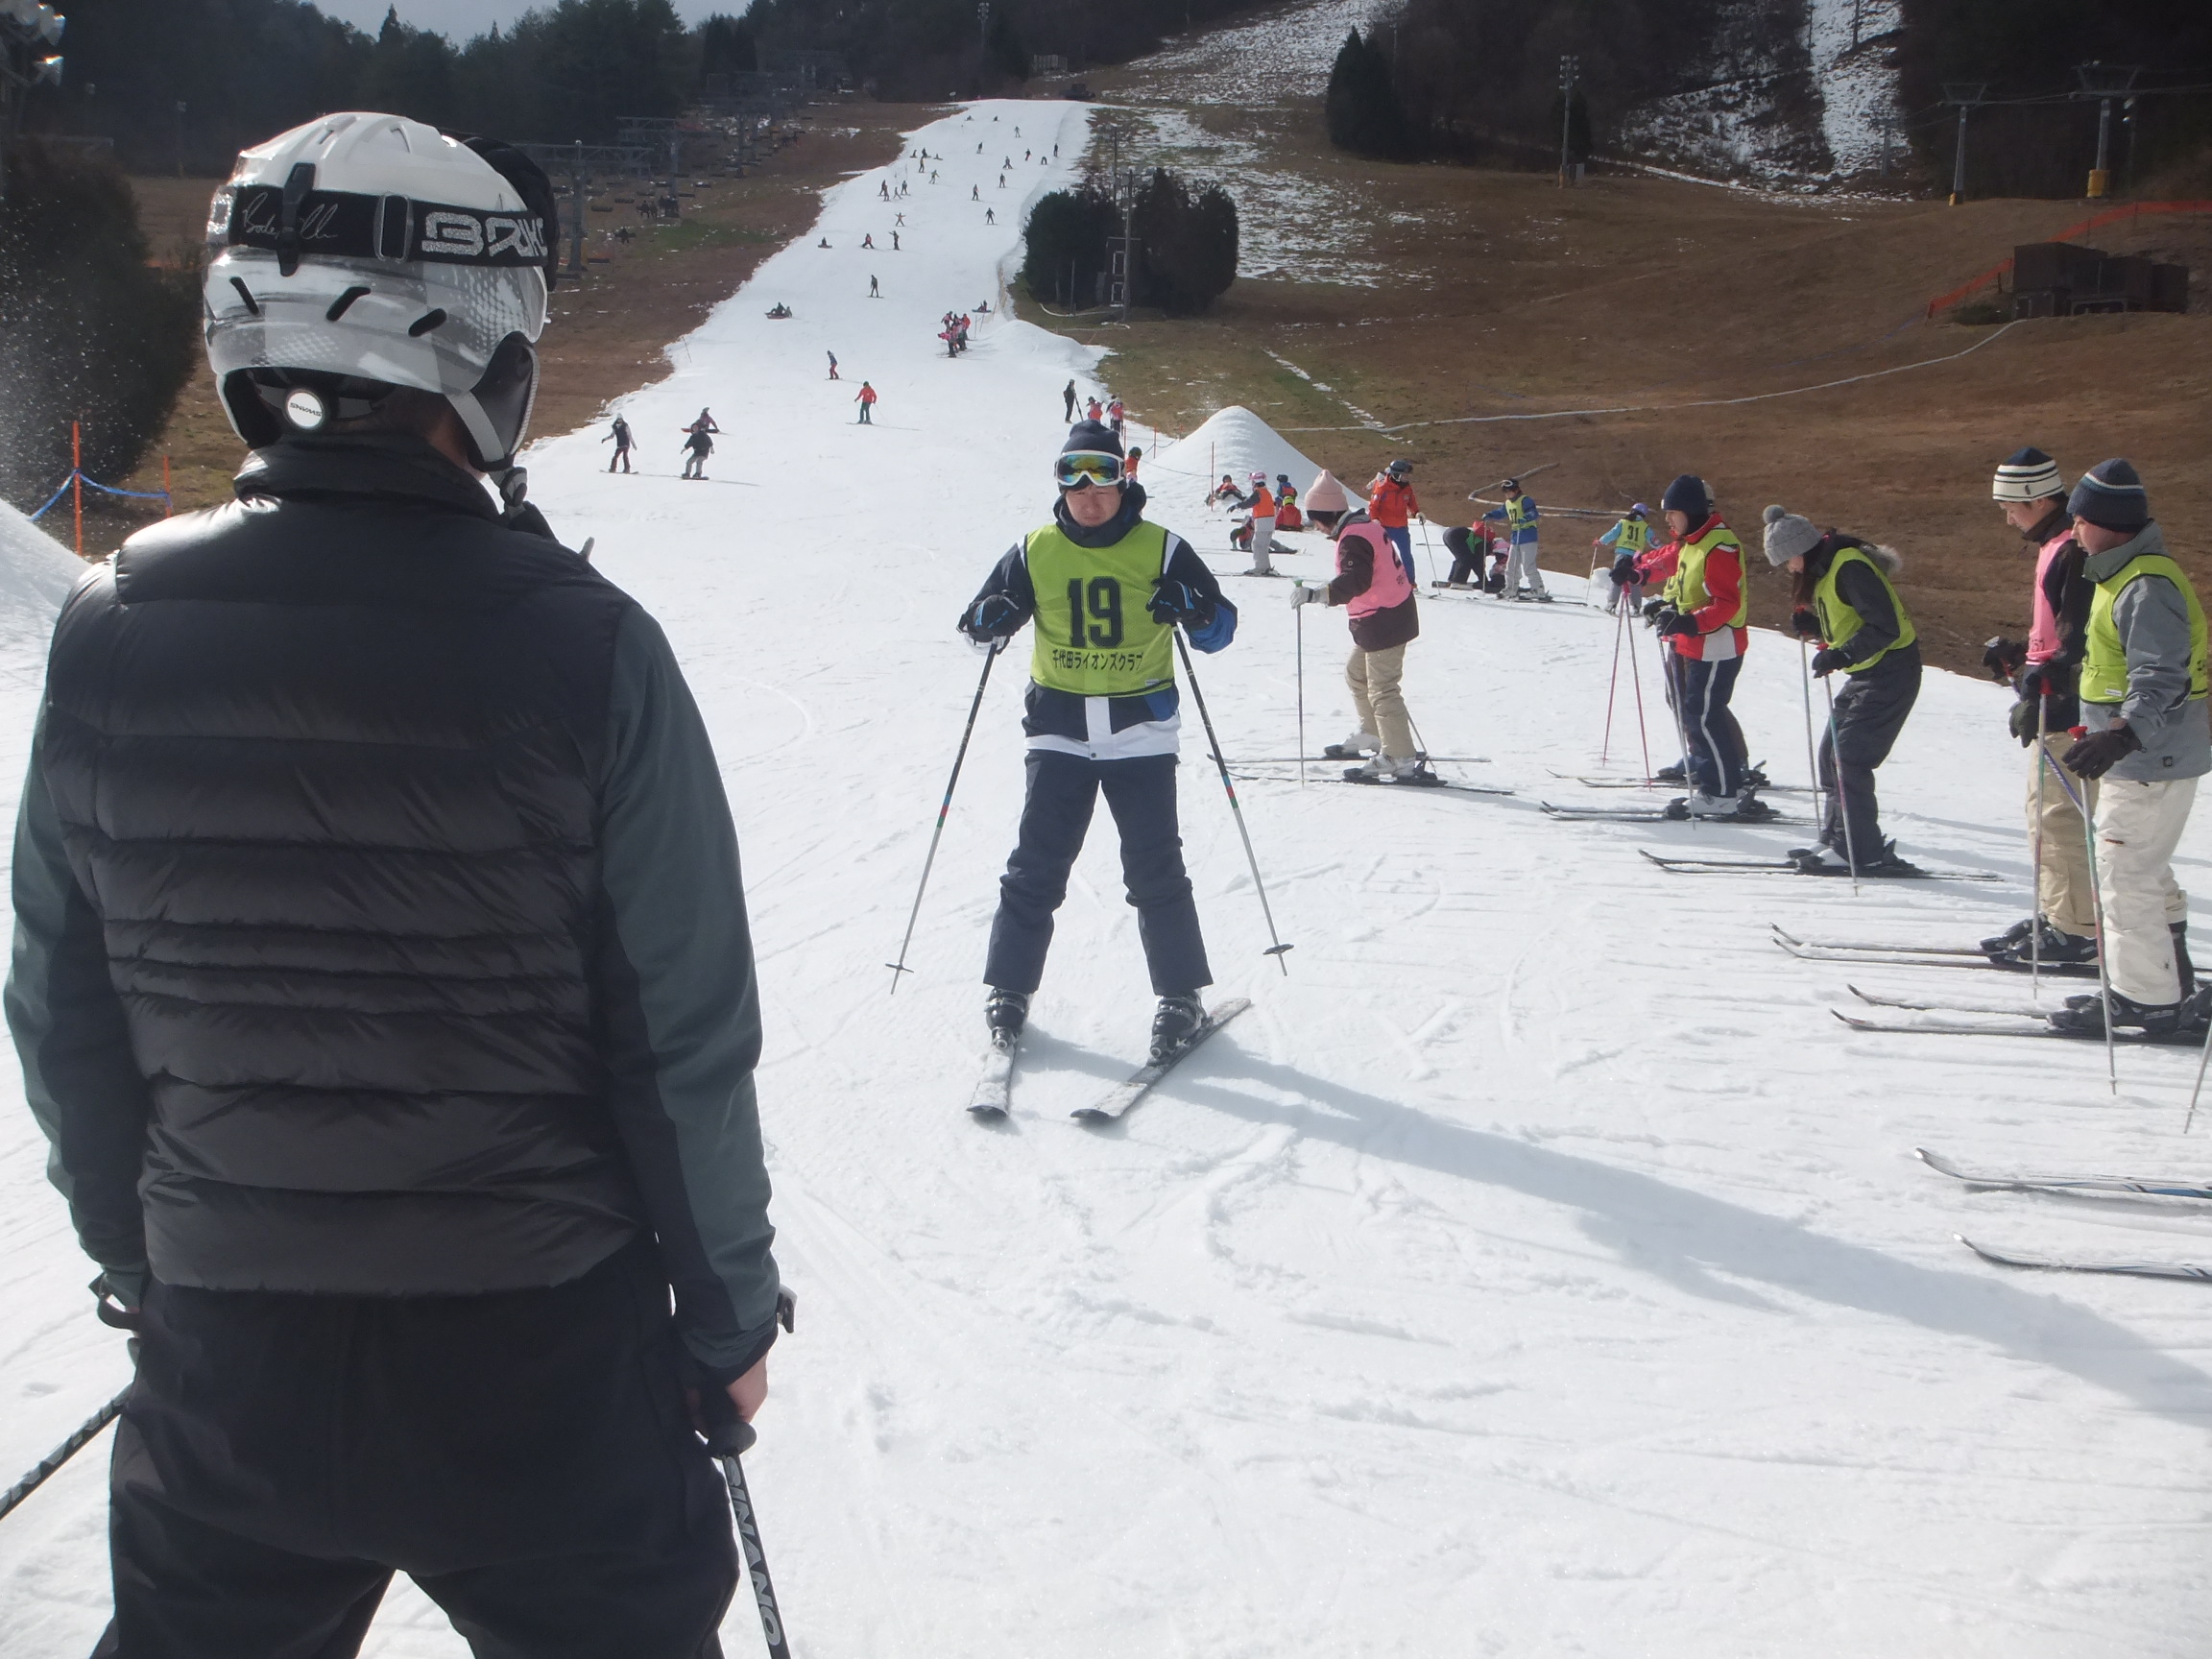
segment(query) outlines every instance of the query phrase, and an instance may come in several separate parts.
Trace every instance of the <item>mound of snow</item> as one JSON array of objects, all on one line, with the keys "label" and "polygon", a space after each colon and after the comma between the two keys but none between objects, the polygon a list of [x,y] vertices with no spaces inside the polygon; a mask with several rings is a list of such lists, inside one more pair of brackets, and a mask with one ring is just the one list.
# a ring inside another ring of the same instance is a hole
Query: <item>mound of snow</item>
[{"label": "mound of snow", "polygon": [[0,500],[0,638],[31,637],[42,645],[59,607],[86,565],[14,506]]},{"label": "mound of snow", "polygon": [[1195,508],[1225,472],[1232,476],[1239,489],[1246,489],[1251,472],[1263,471],[1271,486],[1279,474],[1287,474],[1302,492],[1320,469],[1258,416],[1240,405],[1230,405],[1214,413],[1194,431],[1145,455],[1140,471],[1148,493],[1155,500],[1174,502],[1179,507]]}]

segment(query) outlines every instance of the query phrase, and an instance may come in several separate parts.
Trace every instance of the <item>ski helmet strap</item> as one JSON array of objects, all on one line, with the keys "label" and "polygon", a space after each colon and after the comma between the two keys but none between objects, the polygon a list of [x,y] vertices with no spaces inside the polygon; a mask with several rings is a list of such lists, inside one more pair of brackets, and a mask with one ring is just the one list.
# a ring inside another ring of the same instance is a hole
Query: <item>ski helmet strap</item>
[{"label": "ski helmet strap", "polygon": [[290,278],[298,269],[301,237],[301,210],[313,189],[317,170],[312,163],[301,162],[292,168],[281,190],[278,228],[276,244],[280,275]]}]

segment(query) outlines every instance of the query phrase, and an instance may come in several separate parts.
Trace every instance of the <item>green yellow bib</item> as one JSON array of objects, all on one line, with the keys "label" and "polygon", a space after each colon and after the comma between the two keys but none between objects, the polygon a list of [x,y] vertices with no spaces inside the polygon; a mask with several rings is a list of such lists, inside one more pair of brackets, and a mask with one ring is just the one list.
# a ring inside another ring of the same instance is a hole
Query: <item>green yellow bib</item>
[{"label": "green yellow bib", "polygon": [[2165,555],[2146,553],[2131,560],[2111,577],[2095,585],[2088,618],[2085,655],[2080,673],[2080,697],[2086,702],[2115,706],[2125,701],[2129,687],[2126,652],[2113,617],[2114,601],[2128,584],[2146,575],[2159,575],[2173,582],[2186,599],[2191,630],[2190,698],[2205,698],[2208,690],[2206,619],[2192,583],[2175,561]]},{"label": "green yellow bib", "polygon": [[1846,546],[1839,548],[1813,590],[1813,606],[1819,619],[1822,637],[1831,647],[1842,648],[1863,629],[1863,617],[1838,593],[1837,581],[1846,563],[1863,563],[1880,579],[1888,596],[1900,628],[1899,637],[1890,645],[1869,657],[1847,665],[1845,673],[1857,673],[1870,668],[1891,652],[1914,643],[1917,633],[1887,571],[1861,548]]},{"label": "green yellow bib", "polygon": [[[1664,597],[1676,611],[1685,614],[1702,609],[1711,602],[1712,596],[1704,582],[1704,571],[1709,556],[1716,548],[1724,546],[1737,551],[1741,565],[1741,543],[1725,525],[1717,524],[1701,538],[1684,542],[1674,572],[1663,589]],[[1724,625],[1732,628],[1744,626],[1747,618],[1747,589],[1741,587],[1737,610]]]},{"label": "green yellow bib", "polygon": [[1123,539],[1109,547],[1085,547],[1071,541],[1055,523],[1032,533],[1025,542],[1024,558],[1035,597],[1032,678],[1041,685],[1081,696],[1127,696],[1144,693],[1173,683],[1173,627],[1154,621],[1146,607],[1165,567],[1167,535],[1164,527],[1140,520]]},{"label": "green yellow bib", "polygon": [[1618,523],[1614,548],[1616,555],[1640,555],[1648,548],[1650,528],[1647,520],[1635,517],[1624,517]]}]

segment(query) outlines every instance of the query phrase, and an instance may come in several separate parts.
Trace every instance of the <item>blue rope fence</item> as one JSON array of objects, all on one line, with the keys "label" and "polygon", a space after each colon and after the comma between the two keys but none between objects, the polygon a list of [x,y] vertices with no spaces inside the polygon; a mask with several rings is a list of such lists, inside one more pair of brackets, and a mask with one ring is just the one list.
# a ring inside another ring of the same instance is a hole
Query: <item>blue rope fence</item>
[{"label": "blue rope fence", "polygon": [[81,480],[86,486],[108,494],[144,499],[158,499],[168,503],[171,499],[170,492],[133,492],[107,485],[74,470],[61,483],[39,509],[28,516],[33,522],[41,517],[57,504],[74,482]]}]

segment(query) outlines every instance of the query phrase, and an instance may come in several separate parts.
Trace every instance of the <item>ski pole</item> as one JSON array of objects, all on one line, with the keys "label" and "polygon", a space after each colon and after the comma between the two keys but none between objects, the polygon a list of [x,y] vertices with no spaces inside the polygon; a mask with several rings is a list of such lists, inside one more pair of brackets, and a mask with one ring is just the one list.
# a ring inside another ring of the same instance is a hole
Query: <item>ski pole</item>
[{"label": "ski pole", "polygon": [[1423,544],[1431,586],[1435,584],[1436,566],[1432,546],[1429,534],[1429,526],[1425,515],[1418,515],[1418,518],[1423,532]]},{"label": "ski pole", "polygon": [[[757,1433],[739,1417],[726,1388],[709,1382],[699,1388],[700,1414],[708,1449],[722,1470],[748,1575],[771,1659],[789,1659],[789,1649],[740,1457],[757,1443]],[[779,1292],[775,1317],[788,1333],[794,1327],[795,1298],[786,1287]]]},{"label": "ski pole", "polygon": [[895,974],[890,992],[895,995],[900,975],[909,971],[904,962],[957,781],[976,720],[982,697],[997,657],[1005,646],[1002,638],[992,642],[987,654],[952,766],[926,858],[925,865],[897,961],[888,965]]},{"label": "ski pole", "polygon": [[0,1518],[4,1518],[98,1435],[107,1425],[120,1414],[130,1391],[126,1386],[21,1479],[0,1495]]},{"label": "ski pole", "polygon": [[1822,787],[1818,773],[1810,693],[1812,679],[1809,663],[1809,642],[1801,636],[1799,640],[1801,661],[1801,687],[1803,695],[1804,720],[1809,770],[1815,799],[1814,804],[1815,821],[1825,821],[1822,806]]},{"label": "ski pole", "polygon": [[1297,741],[1296,753],[1299,757],[1300,776],[1299,781],[1302,789],[1307,780],[1306,745],[1304,739],[1303,665],[1303,618],[1305,605],[1293,606],[1295,633]]},{"label": "ski pole", "polygon": [[1827,743],[1834,772],[1835,805],[1843,825],[1846,854],[1851,876],[1854,898],[1860,896],[1859,875],[1849,811],[1847,793],[1844,789],[1835,709],[1835,696],[1832,685],[1824,679],[1823,685],[1827,699],[1829,713]]},{"label": "ski pole", "polygon": [[2200,1067],[2192,1093],[2189,1108],[2184,1126],[2184,1135],[2189,1134],[2205,1079],[2207,1061],[2212,1061],[2212,1025],[2208,1025],[2205,1043],[2200,1053]]},{"label": "ski pole", "polygon": [[[2098,926],[2098,960],[2110,1093],[2117,1095],[2115,1042],[2112,1027],[2112,996],[2108,965],[2109,925],[2102,895],[2102,879],[2098,862],[2093,814],[2086,801],[2086,790],[2077,794],[2061,768],[2054,768],[2054,775],[2081,816]],[[2085,725],[2069,728],[2069,735],[2079,741],[2089,733]]]},{"label": "ski pole", "polygon": [[2032,1003],[2040,1004],[2040,936],[2043,923],[2039,892],[2042,877],[2043,838],[2043,817],[2046,769],[2048,765],[2047,734],[2048,704],[2038,687],[2035,787],[2034,802],[2035,820],[2032,845],[2033,883],[2036,889],[2036,899],[2032,907],[2031,930],[2032,955]]},{"label": "ski pole", "polygon": [[1617,691],[1623,625],[1617,613],[1617,629],[1609,681],[1608,698],[1599,761],[1601,766],[1608,764],[1610,733]]},{"label": "ski pole", "polygon": [[1288,974],[1285,954],[1292,946],[1282,942],[1276,931],[1261,875],[1227,764],[1219,745],[1198,682],[1183,631],[1179,627],[1174,636],[1176,647],[1207,736],[1246,855],[1271,941],[1271,948],[1262,953],[1274,956],[1285,976]]},{"label": "ski pole", "polygon": [[[1647,787],[1654,781],[1649,761],[1647,731],[1641,690],[1640,669],[1635,647],[1635,637],[1632,623],[1624,623],[1627,637],[1631,683],[1635,695],[1645,772],[1644,777]],[[1623,592],[1623,610],[1624,614],[1629,608],[1625,590]]]}]

